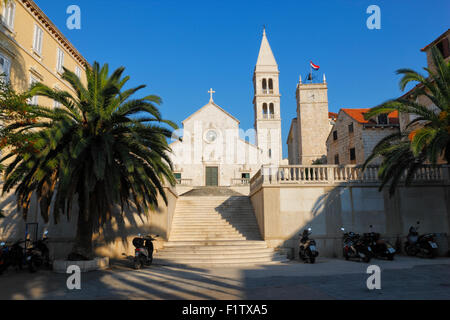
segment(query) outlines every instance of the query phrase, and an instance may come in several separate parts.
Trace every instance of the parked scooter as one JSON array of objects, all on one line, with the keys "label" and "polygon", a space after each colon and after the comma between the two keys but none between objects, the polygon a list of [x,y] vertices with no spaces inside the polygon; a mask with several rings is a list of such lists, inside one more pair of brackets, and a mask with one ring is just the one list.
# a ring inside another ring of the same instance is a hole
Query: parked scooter
[{"label": "parked scooter", "polygon": [[319,253],[316,248],[316,244],[315,240],[311,239],[309,239],[309,235],[311,235],[313,229],[309,228],[305,230],[304,230],[301,236],[299,251],[299,258],[306,262],[308,261],[312,264],[315,263],[315,260]]},{"label": "parked scooter", "polygon": [[10,261],[9,252],[9,248],[6,244],[5,242],[1,242],[0,245],[0,275],[9,267]]},{"label": "parked scooter", "polygon": [[12,246],[8,246],[4,241],[0,245],[0,274],[5,271],[11,266],[15,268],[15,271],[22,270],[24,262],[24,249],[21,244],[24,243],[23,239],[15,242]]},{"label": "parked scooter", "polygon": [[160,236],[156,234],[155,238],[150,236],[146,237],[140,235],[139,233],[138,237],[134,238],[132,242],[135,247],[134,268],[137,270],[143,268],[144,265],[149,266],[152,264],[154,247],[152,242],[156,240],[156,238]]},{"label": "parked scooter", "polygon": [[[363,242],[371,248],[371,253],[372,257],[379,258],[385,258],[389,260],[394,260],[394,256],[396,251],[392,245],[388,242],[384,240],[380,239],[380,234],[372,231],[370,233],[363,233]],[[370,224],[370,229],[372,230],[373,226]]]},{"label": "parked scooter", "polygon": [[49,250],[47,245],[48,241],[48,231],[45,231],[44,234],[43,239],[33,242],[31,247],[27,249],[26,256],[26,263],[30,272],[32,273],[36,272],[39,268],[43,267],[51,268],[51,265],[49,255]]},{"label": "parked scooter", "polygon": [[[353,232],[347,232],[349,233],[344,233],[343,238],[343,255],[346,260],[353,259],[358,259],[363,261],[367,263],[371,261],[372,251],[371,246],[366,244],[360,236],[360,235]],[[345,229],[341,227],[341,231],[345,232]]]},{"label": "parked scooter", "polygon": [[421,256],[429,258],[435,258],[438,254],[438,246],[435,239],[435,234],[431,233],[422,235],[419,236],[418,230],[420,222],[417,220],[417,227],[411,226],[409,232],[406,243],[404,248],[407,255],[412,256]]}]

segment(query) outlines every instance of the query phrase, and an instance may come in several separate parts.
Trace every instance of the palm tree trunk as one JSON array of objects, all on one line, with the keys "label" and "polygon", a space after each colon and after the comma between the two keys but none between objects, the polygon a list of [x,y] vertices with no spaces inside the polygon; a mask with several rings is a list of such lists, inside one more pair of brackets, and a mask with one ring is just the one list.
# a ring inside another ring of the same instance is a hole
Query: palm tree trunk
[{"label": "palm tree trunk", "polygon": [[68,260],[90,260],[94,258],[92,242],[93,234],[93,228],[92,215],[88,213],[87,218],[81,207],[80,209],[77,224],[77,230],[74,247],[69,255]]}]

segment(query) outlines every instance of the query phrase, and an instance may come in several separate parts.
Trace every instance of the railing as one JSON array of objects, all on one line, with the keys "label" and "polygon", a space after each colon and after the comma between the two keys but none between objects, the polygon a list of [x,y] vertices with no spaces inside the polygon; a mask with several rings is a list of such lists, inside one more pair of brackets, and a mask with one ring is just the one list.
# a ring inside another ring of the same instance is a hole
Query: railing
[{"label": "railing", "polygon": [[272,89],[264,89],[263,87],[262,92],[264,94],[273,94],[274,92],[274,90]]},{"label": "railing", "polygon": [[234,185],[249,185],[250,183],[250,179],[246,178],[239,178],[235,179],[232,179],[231,184]]},{"label": "railing", "polygon": [[[290,166],[281,166],[277,167],[263,166],[259,172],[251,179],[251,190],[262,184],[323,184],[346,183],[380,183],[378,176],[379,167],[374,166],[368,167],[363,171],[361,166],[353,165],[347,165],[343,166],[335,165],[313,165],[309,166],[299,165],[294,165]],[[450,184],[450,166],[447,165],[443,166],[424,166],[419,169],[413,177],[413,181],[418,182],[433,182],[448,181]],[[406,173],[401,179],[406,180]]]},{"label": "railing", "polygon": [[182,185],[191,186],[193,181],[192,179],[176,179],[177,181],[177,185]]},{"label": "railing", "polygon": [[263,119],[275,119],[275,115],[273,114],[263,114]]}]

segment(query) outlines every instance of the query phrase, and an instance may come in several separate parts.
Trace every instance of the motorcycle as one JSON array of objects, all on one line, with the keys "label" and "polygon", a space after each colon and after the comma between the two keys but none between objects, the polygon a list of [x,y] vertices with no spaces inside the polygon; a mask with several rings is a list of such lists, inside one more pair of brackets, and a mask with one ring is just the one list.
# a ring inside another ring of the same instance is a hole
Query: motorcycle
[{"label": "motorcycle", "polygon": [[31,247],[27,249],[26,254],[26,263],[30,272],[33,273],[37,271],[40,268],[44,266],[47,268],[51,268],[51,265],[49,255],[49,250],[47,245],[48,241],[48,231],[45,231],[44,234],[43,239],[33,242]]},{"label": "motorcycle", "polygon": [[419,236],[418,230],[420,222],[417,220],[417,227],[411,226],[406,240],[404,248],[407,255],[412,256],[417,256],[417,255],[429,258],[435,258],[438,254],[438,246],[435,239],[435,234],[431,233],[425,234]]},{"label": "motorcycle", "polygon": [[[347,232],[349,233],[344,233],[343,238],[343,255],[346,260],[353,259],[358,259],[363,261],[367,263],[370,262],[372,254],[372,250],[370,246],[364,242],[360,235],[353,232]],[[345,232],[345,229],[341,227],[341,231]]]},{"label": "motorcycle", "polygon": [[6,244],[5,242],[1,242],[0,245],[0,275],[9,267],[10,261],[9,252],[9,248]]},{"label": "motorcycle", "polygon": [[308,229],[303,231],[303,234],[300,235],[301,237],[299,249],[299,258],[306,262],[309,260],[311,264],[315,263],[315,260],[319,253],[316,248],[316,244],[315,240],[311,239],[309,239],[309,235],[311,235],[313,229],[309,228]]},{"label": "motorcycle", "polygon": [[134,238],[132,242],[135,247],[134,268],[137,270],[143,268],[144,265],[149,266],[152,264],[154,247],[152,242],[155,241],[158,236],[157,234],[154,239],[152,236],[143,237],[139,233],[138,237]]},{"label": "motorcycle", "polygon": [[[394,256],[396,251],[392,245],[388,242],[384,240],[380,239],[380,234],[373,232],[363,234],[363,242],[371,248],[371,253],[372,257],[379,258],[386,258],[391,261],[394,260]],[[374,228],[370,224],[370,229]]]}]

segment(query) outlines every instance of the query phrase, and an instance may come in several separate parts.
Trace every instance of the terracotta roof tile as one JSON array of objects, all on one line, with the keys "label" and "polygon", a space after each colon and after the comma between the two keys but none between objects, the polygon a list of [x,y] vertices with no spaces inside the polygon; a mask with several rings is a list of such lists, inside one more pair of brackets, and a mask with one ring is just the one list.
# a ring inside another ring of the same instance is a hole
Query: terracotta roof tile
[{"label": "terracotta roof tile", "polygon": [[[362,124],[371,124],[371,123],[375,124],[375,121],[371,119],[367,120],[364,118],[364,114],[368,112],[371,108],[364,108],[360,109],[340,109],[356,121]],[[398,111],[394,111],[388,115],[390,125],[391,124],[398,124],[399,122],[399,118]]]}]

